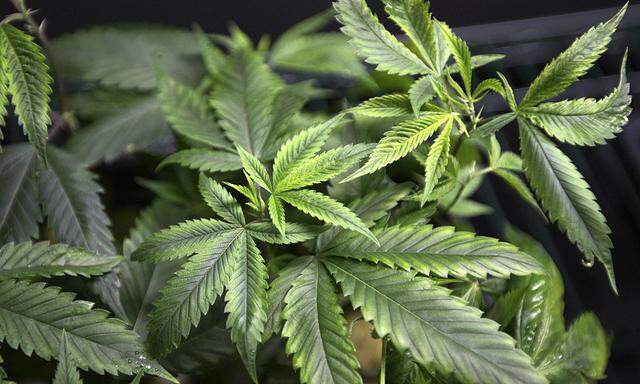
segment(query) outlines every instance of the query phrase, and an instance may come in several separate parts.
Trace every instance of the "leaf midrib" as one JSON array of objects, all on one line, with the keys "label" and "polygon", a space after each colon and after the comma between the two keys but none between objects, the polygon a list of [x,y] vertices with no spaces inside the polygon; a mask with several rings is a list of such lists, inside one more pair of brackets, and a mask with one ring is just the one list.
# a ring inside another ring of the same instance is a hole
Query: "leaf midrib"
[{"label": "leaf midrib", "polygon": [[[492,366],[497,367],[501,372],[505,372],[502,367],[496,364],[481,354],[472,349],[469,348],[447,334],[433,326],[401,304],[380,291],[353,274],[328,260],[324,258],[323,262],[332,264],[333,266],[352,278],[370,289],[390,302],[396,305],[415,318],[422,324],[424,324],[446,339],[451,341],[465,350],[472,352],[474,355],[487,362]],[[423,277],[424,280],[429,278]],[[509,373],[510,377],[511,373]]]}]

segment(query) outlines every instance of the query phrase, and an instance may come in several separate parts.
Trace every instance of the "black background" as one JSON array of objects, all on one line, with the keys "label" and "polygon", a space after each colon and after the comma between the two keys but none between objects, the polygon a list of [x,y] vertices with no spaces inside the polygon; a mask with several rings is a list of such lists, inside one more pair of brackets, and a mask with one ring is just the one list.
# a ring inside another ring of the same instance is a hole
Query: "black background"
[{"label": "black background", "polygon": [[[233,20],[244,30],[252,36],[257,38],[262,33],[277,35],[287,28],[293,23],[328,8],[332,2],[328,0],[131,0],[32,0],[27,3],[33,8],[41,9],[41,15],[49,20],[49,33],[53,36],[80,28],[97,24],[120,22],[154,22],[182,26],[189,26],[195,22],[211,32],[224,32],[229,21]],[[431,9],[436,16],[454,26],[481,24],[493,22],[560,14],[622,5],[626,2],[621,0],[444,0],[434,0]],[[372,7],[378,11],[382,9],[379,1],[369,1]],[[10,9],[9,0],[1,0],[5,8]]]},{"label": "black background", "polygon": [[[596,160],[603,154],[589,149],[579,152],[568,152],[583,160],[577,162],[599,199],[613,231],[614,259],[621,290],[620,298],[609,292],[603,269],[586,270],[578,265],[576,249],[554,228],[543,227],[544,223],[537,221],[530,210],[516,211],[523,214],[515,222],[541,240],[554,256],[565,278],[567,287],[567,317],[570,321],[583,310],[592,310],[600,317],[605,327],[614,333],[612,358],[608,371],[609,378],[605,382],[609,384],[640,383],[640,292],[638,288],[640,231],[630,211],[637,211],[640,207],[625,207],[619,198],[623,193],[615,172],[608,174],[607,164]],[[299,20],[326,9],[331,3],[327,0],[210,0],[206,1],[176,0],[34,0],[29,2],[31,7],[40,9],[39,17],[45,17],[48,21],[47,33],[52,37],[88,26],[109,23],[138,22],[151,22],[188,27],[193,23],[199,24],[208,32],[225,33],[229,21],[235,21],[245,32],[257,39],[261,34],[277,35]],[[453,26],[466,26],[620,6],[626,1],[596,0],[433,0],[432,13]],[[503,209],[513,211],[513,207],[503,202],[514,196],[498,192],[497,199],[504,204]],[[11,9],[8,0],[0,0],[0,14],[6,14]],[[639,119],[637,113],[627,129],[640,129]],[[379,12],[382,7],[376,1],[367,1]],[[636,194],[640,180],[635,180],[633,187]],[[640,169],[631,171],[640,175]]]}]

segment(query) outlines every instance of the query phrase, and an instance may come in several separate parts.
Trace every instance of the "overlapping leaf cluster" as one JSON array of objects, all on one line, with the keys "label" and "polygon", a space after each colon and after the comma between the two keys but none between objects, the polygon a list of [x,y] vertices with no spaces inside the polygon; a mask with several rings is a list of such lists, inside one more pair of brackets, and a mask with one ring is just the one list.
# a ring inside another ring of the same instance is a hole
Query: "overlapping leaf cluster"
[{"label": "overlapping leaf cluster", "polygon": [[[228,371],[237,359],[253,382],[263,381],[288,357],[301,383],[364,383],[348,320],[357,315],[372,327],[374,337],[384,340],[381,377],[392,383],[591,383],[603,378],[608,356],[608,339],[596,316],[587,312],[565,330],[562,277],[548,254],[530,237],[507,226],[507,242],[476,234],[467,218],[490,213],[491,208],[472,199],[487,173],[501,179],[541,215],[558,224],[591,262],[596,258],[604,264],[615,290],[608,226],[584,178],[550,138],[576,145],[600,145],[621,131],[630,113],[630,96],[623,63],[619,85],[605,98],[548,102],[585,74],[606,48],[625,10],[587,32],[543,70],[520,101],[504,76],[475,79],[473,69],[500,59],[501,55],[476,55],[445,23],[434,18],[424,0],[383,0],[388,17],[409,37],[405,43],[390,33],[362,0],[336,0],[333,10],[297,24],[271,46],[265,38],[257,44],[235,26],[227,37],[162,28],[98,28],[63,37],[51,47],[65,76],[93,84],[95,91],[73,95],[72,104],[81,121],[92,121],[61,148],[45,147],[49,92],[44,59],[30,38],[7,24],[0,25],[0,46],[16,47],[13,58],[0,57],[0,118],[10,94],[22,124],[33,144],[5,145],[0,160],[0,340],[16,350],[59,361],[54,383],[82,383],[78,369],[111,374],[135,375],[134,384],[150,373],[175,382],[174,373],[194,374],[221,366]],[[139,182],[158,196],[144,209],[122,244],[123,258],[118,257],[100,197],[102,190],[86,166],[159,144],[173,132],[175,151],[158,162],[158,171],[173,178]],[[311,81],[291,82],[281,71],[328,73],[355,78],[370,86],[375,81],[345,42],[378,71],[411,79],[407,92],[377,96],[336,114],[309,113],[308,103],[328,95]],[[41,281],[52,276],[98,276],[101,297],[120,319]],[[516,120],[520,131],[521,156],[502,149],[495,134]],[[487,118],[482,115],[482,101],[492,92],[505,99],[511,112]],[[25,60],[34,62],[23,85],[12,79]],[[318,32],[334,15],[342,25],[342,34]],[[54,243],[32,241],[43,233]],[[282,355],[276,335],[285,341]],[[0,367],[0,381],[8,375]]]}]

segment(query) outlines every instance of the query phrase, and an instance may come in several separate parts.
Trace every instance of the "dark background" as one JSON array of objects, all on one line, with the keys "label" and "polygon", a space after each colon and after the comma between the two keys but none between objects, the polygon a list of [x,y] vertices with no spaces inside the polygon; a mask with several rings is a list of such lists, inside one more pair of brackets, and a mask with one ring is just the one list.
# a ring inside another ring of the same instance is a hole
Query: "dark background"
[{"label": "dark background", "polygon": [[[530,210],[515,200],[514,195],[489,182],[480,190],[480,199],[496,208],[496,213],[504,216],[542,241],[556,261],[565,278],[567,320],[571,321],[582,311],[593,310],[613,335],[612,355],[605,384],[640,383],[640,260],[638,253],[640,242],[640,116],[636,112],[622,135],[605,147],[579,149],[562,146],[584,175],[598,198],[613,232],[614,262],[621,295],[617,298],[610,291],[602,268],[585,269],[580,265],[578,252],[555,227],[546,225]],[[31,0],[31,7],[40,9],[40,16],[48,20],[48,35],[55,36],[96,24],[131,22],[151,22],[188,27],[196,22],[209,32],[225,33],[229,22],[234,21],[255,39],[264,34],[276,36],[294,23],[329,7],[330,0],[212,0],[206,1],[184,0],[113,0],[107,1],[85,0]],[[459,32],[470,41],[474,52],[493,47],[474,47],[473,40],[484,40],[485,33],[499,40],[509,40],[511,34],[546,37],[555,28],[574,35],[595,22],[587,17],[566,17],[549,25],[538,20],[522,22],[522,31],[480,25],[506,21],[519,20],[622,6],[626,1],[596,0],[472,0],[433,0],[431,9],[435,15],[455,27],[472,26]],[[500,46],[497,52],[510,53],[519,61],[506,74],[514,83],[524,85],[541,69],[540,65],[567,46],[572,38],[564,36],[558,44],[537,43],[526,50]],[[604,95],[614,84],[621,48],[586,77],[605,77],[604,83],[593,82],[590,88],[578,89],[572,97]],[[620,44],[631,46],[630,63],[630,77],[635,100],[640,99],[640,47],[640,22],[635,28],[625,33]],[[499,220],[488,218],[480,221],[480,230],[488,234],[499,234]],[[523,56],[544,51],[547,57],[528,67],[523,64]],[[7,0],[1,0],[0,14],[6,14],[11,9]],[[379,1],[368,1],[379,13],[382,8]],[[636,8],[636,19],[640,21],[640,8]],[[640,103],[634,101],[635,110],[640,110]]]},{"label": "dark background", "polygon": [[[118,22],[154,22],[188,27],[195,22],[211,32],[225,32],[228,21],[234,21],[254,38],[264,33],[274,35],[281,33],[293,23],[328,8],[332,2],[327,0],[129,0],[31,0],[28,5],[41,10],[40,16],[46,17],[49,22],[48,32],[53,36],[91,25]],[[431,9],[436,16],[454,26],[471,25],[568,13],[623,5],[626,1],[616,0],[439,0],[433,0]],[[381,11],[380,1],[368,1],[376,11]],[[1,0],[6,8],[11,10],[8,0]],[[2,15],[8,13],[3,9]],[[631,1],[632,5],[638,1]]]}]

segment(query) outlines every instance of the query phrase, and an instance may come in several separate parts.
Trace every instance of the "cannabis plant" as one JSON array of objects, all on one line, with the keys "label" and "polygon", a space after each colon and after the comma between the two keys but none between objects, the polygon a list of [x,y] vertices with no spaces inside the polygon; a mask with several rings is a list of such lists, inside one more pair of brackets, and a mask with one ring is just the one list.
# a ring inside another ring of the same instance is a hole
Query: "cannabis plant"
[{"label": "cannabis plant", "polygon": [[[544,68],[524,94],[514,91],[504,75],[480,79],[474,69],[504,58],[500,55],[472,55],[468,45],[444,22],[432,17],[424,0],[383,0],[388,17],[407,35],[401,38],[389,33],[363,0],[336,0],[334,9],[299,23],[271,44],[267,37],[255,43],[235,25],[226,36],[161,27],[92,28],[49,42],[24,3],[0,25],[0,116],[4,125],[9,99],[30,143],[4,144],[0,159],[0,338],[8,347],[59,362],[52,375],[54,383],[81,383],[80,375],[135,375],[133,383],[150,374],[169,381],[206,379],[202,372],[217,371],[219,382],[361,383],[372,373],[361,369],[353,337],[355,327],[364,327],[382,355],[374,375],[383,383],[593,383],[605,376],[610,340],[596,316],[586,312],[565,328],[562,276],[544,247],[505,221],[502,240],[481,235],[471,219],[492,209],[472,198],[487,175],[496,175],[538,215],[557,225],[582,253],[585,266],[601,262],[616,293],[609,226],[581,173],[553,141],[582,146],[601,145],[621,132],[630,114],[631,96],[623,57],[619,84],[603,99],[557,100],[564,90],[586,74],[607,47],[627,8],[585,33]],[[126,238],[116,245],[95,176],[87,167],[116,161],[135,153],[156,169],[157,178],[137,180],[157,196],[139,215]],[[495,134],[518,128],[521,155],[504,149]],[[327,88],[327,76],[339,76],[355,84],[343,98]],[[502,98],[510,112],[493,116],[482,114],[487,97]],[[409,85],[401,93],[386,92],[382,77]],[[47,61],[56,72],[56,111],[50,110],[51,78]],[[342,26],[342,34],[320,31],[334,16]],[[115,314],[96,308],[84,299],[98,300]],[[82,300],[52,284],[76,288]],[[19,372],[0,369],[0,382]],[[63,124],[47,131],[53,114]],[[29,33],[37,34],[47,56]],[[363,101],[360,96],[374,92],[379,95]],[[90,285],[73,277],[95,278]]]}]

